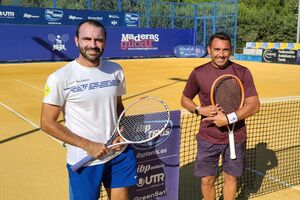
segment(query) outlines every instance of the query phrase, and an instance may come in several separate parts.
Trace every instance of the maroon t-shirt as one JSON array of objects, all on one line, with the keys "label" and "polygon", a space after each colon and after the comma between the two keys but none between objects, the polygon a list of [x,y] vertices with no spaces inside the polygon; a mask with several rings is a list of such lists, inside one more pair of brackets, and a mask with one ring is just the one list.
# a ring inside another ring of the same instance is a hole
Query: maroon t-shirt
[{"label": "maroon t-shirt", "polygon": [[[188,78],[187,83],[183,92],[184,96],[193,99],[197,94],[198,96],[202,107],[211,105],[210,93],[213,82],[220,76],[226,74],[231,74],[237,76],[241,81],[244,87],[244,92],[245,98],[258,95],[253,81],[251,73],[246,67],[237,64],[230,61],[229,65],[223,69],[219,69],[212,66],[211,62],[205,64],[194,69]],[[219,144],[228,144],[228,130],[226,126],[218,127],[211,122],[207,121],[201,121],[200,126],[199,132],[196,136],[208,142]],[[245,121],[241,120],[235,124],[234,133],[236,142],[242,142],[246,140],[246,132]]]}]

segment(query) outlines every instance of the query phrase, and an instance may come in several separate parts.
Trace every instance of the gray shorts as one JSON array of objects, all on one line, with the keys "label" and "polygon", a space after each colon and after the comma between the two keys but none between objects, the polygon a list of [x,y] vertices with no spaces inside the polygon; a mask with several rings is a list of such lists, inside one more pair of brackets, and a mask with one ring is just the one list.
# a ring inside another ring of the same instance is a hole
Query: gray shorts
[{"label": "gray shorts", "polygon": [[230,151],[229,144],[212,144],[200,139],[198,142],[198,150],[197,157],[195,162],[194,175],[198,177],[212,176],[216,176],[218,172],[218,165],[220,156],[221,154],[223,159],[222,161],[223,171],[230,175],[237,177],[242,176],[245,166],[246,142],[238,143],[235,144],[236,154],[237,158],[234,160],[230,159]]}]

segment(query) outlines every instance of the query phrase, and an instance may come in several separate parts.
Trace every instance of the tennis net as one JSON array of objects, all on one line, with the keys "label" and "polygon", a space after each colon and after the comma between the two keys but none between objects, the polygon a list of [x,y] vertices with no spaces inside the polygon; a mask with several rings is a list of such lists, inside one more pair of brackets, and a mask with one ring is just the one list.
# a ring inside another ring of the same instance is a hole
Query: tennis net
[{"label": "tennis net", "polygon": [[[244,175],[238,179],[238,188],[237,199],[248,199],[281,190],[282,189],[294,187],[298,189],[296,185],[300,184],[300,97],[286,97],[288,98],[265,99],[261,99],[261,105],[260,112],[253,116],[246,119],[247,133],[246,167]],[[188,200],[203,199],[200,188],[201,184],[200,179],[193,175],[194,162],[197,151],[197,145],[195,136],[198,131],[200,122],[200,117],[182,110],[181,119],[180,166],[179,189],[179,200]],[[223,180],[221,163],[220,161],[218,175],[215,183],[217,195],[217,199],[222,199],[222,190]],[[108,199],[102,187],[101,199]]]},{"label": "tennis net", "polygon": [[[300,153],[300,97],[288,97],[290,98],[261,99],[261,107],[260,112],[246,120],[247,132],[246,169],[244,175],[238,179],[238,190],[237,199],[246,199],[266,194],[287,188],[293,187],[297,188],[296,185],[300,184]],[[199,128],[200,118],[192,114],[186,112],[182,112],[181,120],[181,137],[180,160],[180,174],[179,199],[183,200],[190,199],[202,199],[200,188],[201,183],[199,178],[194,177],[193,172],[195,158],[197,151],[197,145],[195,140],[195,136]],[[222,189],[223,181],[221,161],[220,161],[218,176],[215,185],[218,199],[222,199]]]}]

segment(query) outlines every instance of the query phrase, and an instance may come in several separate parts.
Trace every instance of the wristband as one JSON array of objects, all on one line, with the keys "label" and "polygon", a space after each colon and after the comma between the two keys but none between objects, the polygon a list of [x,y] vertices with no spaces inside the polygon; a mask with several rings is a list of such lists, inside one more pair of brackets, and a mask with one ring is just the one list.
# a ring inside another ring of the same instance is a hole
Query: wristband
[{"label": "wristband", "polygon": [[197,106],[194,111],[197,116],[199,115],[199,113],[198,109],[200,109],[200,106]]},{"label": "wristband", "polygon": [[232,124],[237,122],[238,120],[237,114],[234,112],[231,113],[226,115],[228,122],[228,124]]}]

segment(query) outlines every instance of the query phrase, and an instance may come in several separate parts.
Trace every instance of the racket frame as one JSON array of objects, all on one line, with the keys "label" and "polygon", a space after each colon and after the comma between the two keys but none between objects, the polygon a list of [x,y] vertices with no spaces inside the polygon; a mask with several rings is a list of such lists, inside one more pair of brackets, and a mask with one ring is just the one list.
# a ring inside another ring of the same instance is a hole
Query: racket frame
[{"label": "racket frame", "polygon": [[[116,137],[116,133],[117,134],[123,138],[124,142],[122,142],[114,144],[105,144],[107,148],[110,148],[121,145],[134,144],[139,144],[147,142],[154,139],[160,135],[166,129],[169,124],[170,120],[170,112],[168,107],[166,103],[160,99],[156,97],[148,96],[146,96],[142,97],[129,104],[122,112],[119,116],[118,120],[115,126],[116,126],[113,134],[111,137],[111,138]],[[122,118],[125,114],[128,109],[139,102],[144,100],[145,99],[150,99],[148,98],[152,99],[156,99],[155,100],[160,102],[165,108],[167,113],[167,117],[166,122],[164,126],[159,132],[155,134],[151,137],[145,140],[139,141],[130,141],[128,140],[123,136],[119,127],[120,121],[121,123]],[[96,159],[89,155],[88,155],[75,164],[71,166],[72,171],[76,172],[77,171],[86,164],[95,160]]]},{"label": "racket frame", "polygon": [[[112,148],[112,147],[124,144],[139,144],[147,142],[152,140],[161,134],[167,127],[169,123],[170,119],[170,112],[168,107],[165,102],[158,98],[150,96],[144,96],[146,97],[142,97],[128,105],[119,116],[116,126],[117,131],[116,133],[120,135],[124,141],[116,144],[108,145],[107,148]],[[151,137],[147,139],[139,141],[132,141],[128,140],[122,135],[122,131],[119,129],[121,128],[119,125],[121,121],[123,116],[125,115],[127,110],[131,107],[144,99],[153,99],[159,102],[164,106],[166,110],[167,116],[166,122],[164,126],[159,132],[155,134]]]},{"label": "racket frame", "polygon": [[[241,90],[241,101],[239,107],[239,109],[243,106],[244,102],[244,89],[243,85],[241,81],[237,76],[230,74],[226,74],[219,76],[213,83],[211,89],[210,96],[212,105],[214,105],[214,106],[218,104],[219,103],[215,102],[214,97],[215,92],[214,90],[218,82],[226,77],[230,77],[234,79],[235,79]],[[230,158],[234,160],[235,158],[236,160],[235,140],[234,139],[234,129],[235,123],[231,124],[229,124],[227,125],[228,131],[229,142],[230,154]]]}]

